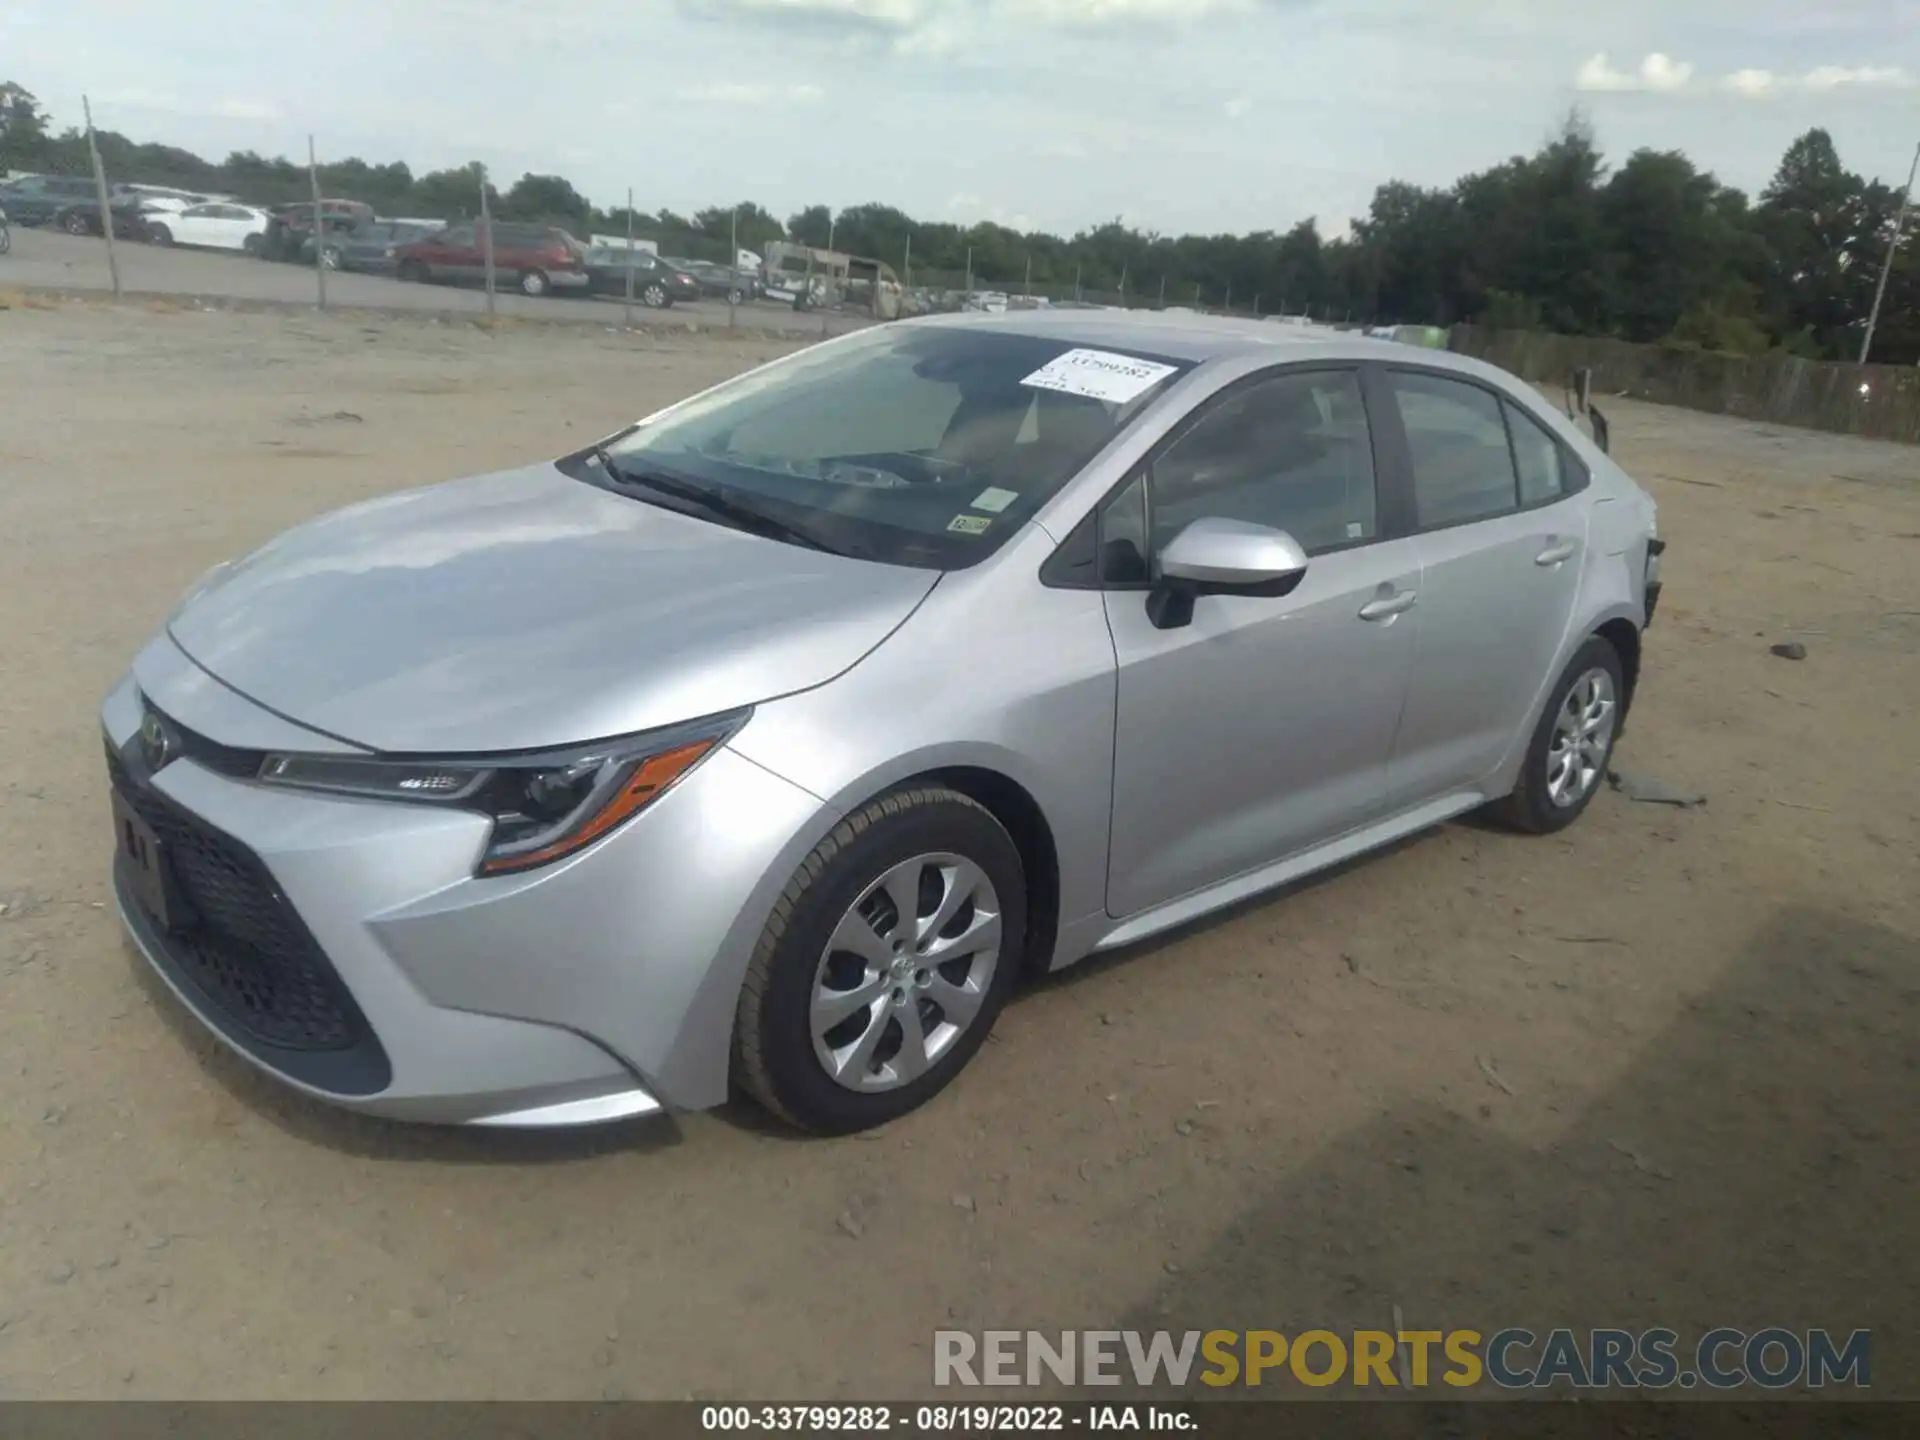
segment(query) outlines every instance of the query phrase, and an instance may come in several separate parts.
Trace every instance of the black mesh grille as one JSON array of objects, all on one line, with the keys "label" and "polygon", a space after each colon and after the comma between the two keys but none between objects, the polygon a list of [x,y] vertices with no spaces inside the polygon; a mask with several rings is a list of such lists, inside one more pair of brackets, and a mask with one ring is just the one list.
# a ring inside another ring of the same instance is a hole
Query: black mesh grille
[{"label": "black mesh grille", "polygon": [[187,907],[186,923],[160,937],[169,957],[233,1025],[265,1044],[297,1050],[340,1050],[357,1045],[367,1034],[363,1017],[301,920],[253,852],[165,800],[135,778],[121,759],[108,753],[112,785],[161,840],[176,888]]}]

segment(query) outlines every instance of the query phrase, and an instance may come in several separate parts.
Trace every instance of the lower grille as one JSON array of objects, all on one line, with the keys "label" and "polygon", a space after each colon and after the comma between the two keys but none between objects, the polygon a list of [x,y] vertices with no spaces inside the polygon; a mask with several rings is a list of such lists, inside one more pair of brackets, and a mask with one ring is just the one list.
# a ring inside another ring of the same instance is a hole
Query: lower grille
[{"label": "lower grille", "polygon": [[364,1017],[299,917],[258,858],[238,842],[202,823],[137,780],[119,757],[109,754],[110,779],[118,792],[161,840],[175,885],[188,909],[187,924],[157,936],[169,959],[233,1027],[265,1045],[301,1051],[346,1050],[370,1039]]}]

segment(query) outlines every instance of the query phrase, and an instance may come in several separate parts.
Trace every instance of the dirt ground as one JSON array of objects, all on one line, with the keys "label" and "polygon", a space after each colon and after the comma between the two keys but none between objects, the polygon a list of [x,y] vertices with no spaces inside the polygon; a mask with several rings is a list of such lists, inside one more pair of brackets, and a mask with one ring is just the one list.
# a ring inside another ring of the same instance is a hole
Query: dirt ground
[{"label": "dirt ground", "polygon": [[[218,1052],[147,981],[106,905],[109,834],[95,707],[136,649],[198,573],[304,517],[388,489],[546,457],[775,352],[765,340],[55,304],[15,300],[0,316],[0,1064],[0,1397],[911,1397],[929,1392],[935,1328],[1392,1328],[1598,1325],[1873,1327],[1875,1394],[1920,1394],[1920,765],[1920,451],[1613,402],[1617,453],[1659,498],[1669,581],[1619,764],[1711,797],[1686,811],[1602,795],[1576,829],[1545,840],[1454,824],[1166,943],[1089,965],[1016,1000],[969,1074],[927,1109],[869,1138],[795,1143],[744,1108],[587,1134],[521,1137],[380,1126],[293,1099]],[[1799,638],[1806,660],[1773,658],[1769,643]]]}]

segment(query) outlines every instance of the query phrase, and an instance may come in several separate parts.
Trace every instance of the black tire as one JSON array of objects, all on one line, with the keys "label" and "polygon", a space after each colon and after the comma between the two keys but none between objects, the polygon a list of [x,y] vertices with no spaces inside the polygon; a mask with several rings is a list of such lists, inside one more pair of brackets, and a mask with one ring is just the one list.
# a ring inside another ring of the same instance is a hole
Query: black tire
[{"label": "black tire", "polygon": [[[1026,920],[1025,878],[1017,846],[992,814],[973,799],[941,786],[894,790],[845,819],[803,862],[782,894],[755,951],[737,1008],[732,1071],[747,1094],[788,1125],[817,1134],[846,1134],[886,1123],[926,1103],[952,1080],[985,1041],[1021,970]],[[864,892],[892,867],[924,854],[945,852],[973,862],[992,885],[1000,905],[1001,939],[991,979],[973,1020],[919,1078],[891,1089],[868,1093],[844,1087],[829,1075],[813,1049],[811,1010],[816,974],[835,928]]]},{"label": "black tire", "polygon": [[[1590,637],[1577,651],[1555,683],[1530,740],[1514,791],[1489,808],[1492,815],[1510,828],[1526,833],[1545,834],[1563,830],[1578,819],[1604,784],[1620,722],[1621,705],[1625,695],[1623,673],[1618,654],[1610,641],[1597,635]],[[1612,720],[1593,780],[1571,803],[1557,803],[1549,791],[1549,753],[1554,741],[1556,725],[1576,683],[1593,671],[1604,671],[1612,687]]]},{"label": "black tire", "polygon": [[537,269],[520,272],[517,282],[518,287],[523,294],[536,298],[546,296],[550,290],[550,281],[545,273]]},{"label": "black tire", "polygon": [[727,297],[730,304],[737,306],[745,304],[749,297],[743,288],[735,287],[728,292]]},{"label": "black tire", "polygon": [[148,228],[148,239],[150,243],[163,247],[172,246],[173,238],[170,228],[166,224],[151,223]]},{"label": "black tire", "polygon": [[640,297],[645,305],[651,308],[662,309],[672,306],[672,298],[662,283],[656,281],[645,284],[640,293]]},{"label": "black tire", "polygon": [[321,262],[323,267],[331,271],[338,271],[341,267],[341,251],[336,247],[326,247],[321,253]]},{"label": "black tire", "polygon": [[243,237],[242,252],[248,256],[256,258],[260,257],[263,251],[263,236],[256,234],[250,234]]},{"label": "black tire", "polygon": [[415,283],[425,283],[429,278],[428,267],[422,262],[415,259],[407,259],[400,262],[396,269],[396,276],[399,280]]},{"label": "black tire", "polygon": [[61,220],[61,228],[71,235],[84,236],[92,232],[85,212],[77,209],[67,213]]}]

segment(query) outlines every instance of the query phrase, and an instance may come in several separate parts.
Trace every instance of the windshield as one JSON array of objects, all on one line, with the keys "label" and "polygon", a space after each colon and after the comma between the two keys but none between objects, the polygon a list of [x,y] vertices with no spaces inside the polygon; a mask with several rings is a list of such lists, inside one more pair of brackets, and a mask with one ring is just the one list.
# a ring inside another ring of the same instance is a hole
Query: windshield
[{"label": "windshield", "polygon": [[831,550],[889,563],[944,569],[964,568],[991,553],[1095,456],[1166,385],[1190,367],[1183,361],[1072,345],[1071,341],[972,328],[888,326],[819,348],[717,391],[620,437],[606,448],[616,470],[634,477],[638,495],[647,474],[706,490],[798,529]]}]

